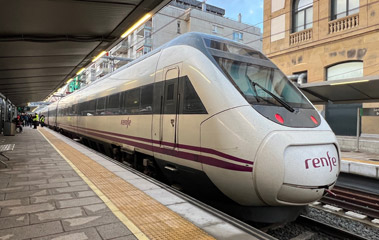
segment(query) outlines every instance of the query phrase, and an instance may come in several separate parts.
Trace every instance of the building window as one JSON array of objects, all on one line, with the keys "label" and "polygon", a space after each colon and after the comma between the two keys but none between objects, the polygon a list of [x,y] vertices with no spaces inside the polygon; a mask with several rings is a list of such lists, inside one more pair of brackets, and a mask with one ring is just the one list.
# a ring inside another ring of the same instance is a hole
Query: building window
[{"label": "building window", "polygon": [[354,61],[350,62],[347,62],[338,64],[328,67],[326,72],[328,76],[326,76],[328,81],[338,80],[351,78],[362,77],[363,77],[363,62],[361,61]]},{"label": "building window", "polygon": [[218,27],[215,25],[213,25],[212,28],[212,33],[218,33]]},{"label": "building window", "polygon": [[144,37],[147,38],[151,38],[151,30],[149,29],[145,29],[144,32]]},{"label": "building window", "polygon": [[143,49],[143,54],[146,54],[151,51],[151,47],[149,47],[145,46]]},{"label": "building window", "polygon": [[331,20],[333,20],[347,16],[354,14],[359,12],[359,0],[332,0],[331,7],[332,12],[331,15]]},{"label": "building window", "polygon": [[297,32],[310,28],[312,28],[313,18],[313,0],[296,0],[292,3],[294,3],[293,8],[293,32]]},{"label": "building window", "polygon": [[212,33],[215,34],[222,34],[223,32],[223,27],[217,26],[218,25],[213,25],[212,28]]},{"label": "building window", "polygon": [[181,32],[181,21],[178,21],[177,24],[177,33],[180,34]]},{"label": "building window", "polygon": [[242,41],[243,39],[243,33],[239,32],[235,32],[237,31],[233,32],[233,40],[238,41]]}]

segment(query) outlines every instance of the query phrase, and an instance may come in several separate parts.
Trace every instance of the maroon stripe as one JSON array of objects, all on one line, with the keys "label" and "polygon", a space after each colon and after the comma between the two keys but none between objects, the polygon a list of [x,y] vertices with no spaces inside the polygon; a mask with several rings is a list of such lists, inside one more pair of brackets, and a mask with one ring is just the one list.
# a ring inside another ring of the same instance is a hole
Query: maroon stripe
[{"label": "maroon stripe", "polygon": [[[242,166],[227,162],[223,161],[224,160],[217,159],[210,157],[179,151],[157,147],[150,145],[135,142],[110,136],[105,135],[98,133],[87,133],[90,135],[95,136],[106,139],[123,143],[130,145],[159,153],[176,157],[192,161],[199,162],[209,165],[226,169],[238,171],[242,171],[251,172],[253,167],[246,166]],[[69,128],[74,128],[76,127],[66,126]],[[77,130],[82,132],[82,130]]]},{"label": "maroon stripe", "polygon": [[243,166],[234,164],[209,157],[205,156],[200,156],[200,161],[205,164],[215,166],[226,169],[238,171],[243,171],[250,172],[252,171],[252,167],[247,166]]},{"label": "maroon stripe", "polygon": [[[206,148],[187,145],[181,144],[177,144],[178,148],[206,153],[215,155],[231,160],[247,164],[253,164],[254,162],[226,154],[213,149]],[[107,134],[128,138],[140,141],[149,142],[147,143],[161,144],[172,147],[176,147],[174,143],[166,142],[161,142],[157,140],[148,139],[144,138],[127,135],[116,133],[98,130],[80,127],[76,127],[85,130],[85,132],[90,131],[92,131]],[[73,126],[66,125],[64,126],[71,127]]]}]

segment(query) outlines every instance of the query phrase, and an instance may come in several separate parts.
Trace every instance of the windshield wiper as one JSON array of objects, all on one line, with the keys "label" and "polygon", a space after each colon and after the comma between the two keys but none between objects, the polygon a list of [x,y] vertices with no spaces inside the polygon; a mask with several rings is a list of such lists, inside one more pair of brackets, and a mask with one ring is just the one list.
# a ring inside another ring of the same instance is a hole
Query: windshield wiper
[{"label": "windshield wiper", "polygon": [[[252,84],[254,93],[255,93],[255,96],[254,96],[257,102],[261,102],[259,100],[259,97],[257,96],[259,96],[255,86],[256,85]],[[253,82],[250,80],[249,78],[250,82]]]},{"label": "windshield wiper", "polygon": [[288,110],[291,112],[292,112],[296,111],[286,102],[281,99],[273,93],[268,90],[259,84],[255,82],[250,79],[249,79],[258,97],[258,95],[256,91],[255,86],[257,86],[263,90],[265,92],[271,96],[283,106]]}]

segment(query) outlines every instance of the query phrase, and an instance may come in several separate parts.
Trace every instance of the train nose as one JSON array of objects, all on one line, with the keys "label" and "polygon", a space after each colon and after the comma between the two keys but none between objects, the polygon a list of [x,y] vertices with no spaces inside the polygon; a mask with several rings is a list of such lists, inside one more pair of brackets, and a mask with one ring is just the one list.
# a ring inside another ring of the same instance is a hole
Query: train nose
[{"label": "train nose", "polygon": [[283,131],[281,132],[274,132],[269,135],[262,144],[256,157],[254,178],[255,178],[258,194],[265,203],[271,205],[279,205],[284,204],[303,205],[320,199],[326,190],[332,187],[336,181],[340,170],[340,161],[335,136],[331,131],[310,132],[310,131]]}]

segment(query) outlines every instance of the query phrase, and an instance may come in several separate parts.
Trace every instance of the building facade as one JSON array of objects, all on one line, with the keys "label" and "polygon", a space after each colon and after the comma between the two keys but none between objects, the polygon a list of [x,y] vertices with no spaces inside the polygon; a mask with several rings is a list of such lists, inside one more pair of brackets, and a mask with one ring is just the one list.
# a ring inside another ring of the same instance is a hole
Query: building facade
[{"label": "building facade", "polygon": [[[262,34],[260,28],[246,24],[241,21],[242,16],[238,15],[238,22],[224,17],[225,10],[196,0],[174,0],[155,15],[148,21],[126,37],[122,42],[110,50],[108,54],[95,62],[81,74],[80,84],[86,85],[100,78],[131,61],[161,46],[171,40],[184,33],[191,32],[202,32],[228,38],[245,44],[258,50],[262,50]],[[70,88],[66,90],[70,93]]]},{"label": "building facade", "polygon": [[[359,77],[379,75],[379,2],[366,0],[264,0],[264,17],[263,52],[287,75],[302,76],[301,82],[314,82],[329,81]],[[346,135],[354,135],[356,130],[353,122],[356,121],[357,107],[379,107],[379,103],[360,103],[347,105],[328,104],[324,106],[316,106],[321,110],[325,111],[326,119],[337,134]],[[379,134],[379,119],[375,117],[362,117],[361,132],[366,135]],[[338,123],[343,124],[347,119],[354,120],[344,129],[338,129]],[[349,116],[338,114],[342,108],[344,113],[349,112]],[[350,132],[346,131],[350,127]]]},{"label": "building facade", "polygon": [[147,22],[127,37],[121,45],[125,45],[111,54],[132,59],[135,59],[144,54],[163,45],[167,42],[184,33],[191,32],[199,32],[206,33],[228,38],[248,45],[258,50],[262,50],[262,36],[260,28],[243,23],[240,15],[238,22],[224,17],[225,10],[199,1],[191,0],[177,0],[172,2],[156,14]]}]

